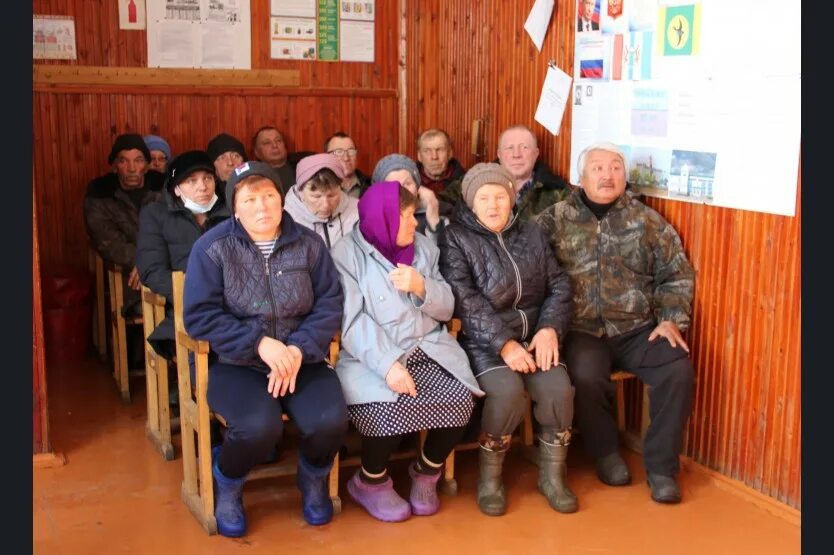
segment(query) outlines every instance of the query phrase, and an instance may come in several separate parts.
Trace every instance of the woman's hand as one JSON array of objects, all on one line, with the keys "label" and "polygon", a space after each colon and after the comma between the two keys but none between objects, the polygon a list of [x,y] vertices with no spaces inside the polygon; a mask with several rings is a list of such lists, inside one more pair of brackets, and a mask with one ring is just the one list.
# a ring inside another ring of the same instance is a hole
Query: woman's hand
[{"label": "woman's hand", "polygon": [[386,375],[386,383],[390,389],[396,393],[405,394],[416,397],[417,393],[416,386],[412,378],[404,365],[397,361],[391,367]]},{"label": "woman's hand", "polygon": [[434,192],[430,189],[420,185],[417,192],[419,207],[425,209],[426,219],[430,229],[435,230],[440,221],[439,206],[439,202]]},{"label": "woman's hand", "polygon": [[299,348],[293,345],[288,347],[281,341],[268,337],[263,337],[258,346],[258,354],[270,369],[268,376],[268,392],[276,398],[285,395],[288,391],[294,394],[297,375],[302,362],[303,356]]},{"label": "woman's hand", "polygon": [[388,275],[389,279],[397,290],[408,293],[413,293],[421,299],[425,300],[425,281],[422,275],[416,269],[411,266],[399,263],[396,269],[392,270]]},{"label": "woman's hand", "polygon": [[559,361],[559,347],[557,334],[553,328],[549,327],[544,327],[535,334],[527,349],[530,353],[534,352],[537,366],[544,371],[547,371],[554,366],[558,365]]},{"label": "woman's hand", "polygon": [[504,361],[513,371],[525,373],[531,373],[536,371],[536,364],[533,358],[521,344],[514,340],[510,340],[501,348],[500,355]]}]

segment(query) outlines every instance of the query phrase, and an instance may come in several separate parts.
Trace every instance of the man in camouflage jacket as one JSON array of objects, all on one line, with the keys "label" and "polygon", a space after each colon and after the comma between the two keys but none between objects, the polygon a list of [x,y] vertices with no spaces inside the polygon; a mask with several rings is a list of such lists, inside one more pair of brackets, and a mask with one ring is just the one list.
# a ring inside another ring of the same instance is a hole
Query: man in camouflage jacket
[{"label": "man in camouflage jacket", "polygon": [[626,167],[623,152],[612,143],[596,143],[581,152],[579,159],[581,189],[539,215],[536,221],[545,229],[558,260],[572,278],[575,310],[563,351],[576,394],[575,399],[576,420],[587,450],[595,457],[598,476],[607,485],[624,485],[631,482],[628,469],[618,452],[618,433],[610,402],[613,386],[609,376],[615,368],[635,373],[649,388],[651,422],[644,441],[644,461],[653,500],[663,503],[678,503],[681,496],[677,481],[684,426],[691,409],[694,370],[688,356],[689,349],[680,333],[689,327],[695,272],[687,259],[677,232],[665,219],[626,190]]}]

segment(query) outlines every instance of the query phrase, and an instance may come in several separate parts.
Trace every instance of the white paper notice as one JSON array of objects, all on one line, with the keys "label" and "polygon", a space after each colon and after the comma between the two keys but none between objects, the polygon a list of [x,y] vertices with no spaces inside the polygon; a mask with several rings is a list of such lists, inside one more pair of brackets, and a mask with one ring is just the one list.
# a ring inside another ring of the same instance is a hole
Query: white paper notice
[{"label": "white paper notice", "polygon": [[525,22],[524,27],[539,51],[541,51],[542,45],[551,17],[554,5],[554,0],[536,0]]},{"label": "white paper notice", "polygon": [[202,37],[202,54],[200,66],[206,68],[225,68],[232,67],[234,63],[234,47],[235,41],[234,30],[227,26],[217,25],[204,25],[201,27]]},{"label": "white paper notice", "polygon": [[343,21],[340,22],[339,40],[340,44],[340,61],[374,62],[374,22],[356,21]]},{"label": "white paper notice", "polygon": [[271,0],[271,15],[277,15],[301,17],[307,17],[316,18],[316,0]]},{"label": "white paper notice", "polygon": [[193,36],[190,27],[183,28],[178,25],[165,22],[161,22],[158,31],[158,40],[156,44],[157,59],[159,67],[182,67],[186,68],[196,66],[193,55],[196,46],[196,41]]},{"label": "white paper notice", "polygon": [[539,103],[535,115],[535,120],[544,126],[554,135],[558,135],[569,94],[572,78],[557,67],[549,66],[543,86]]},{"label": "white paper notice", "polygon": [[33,16],[33,59],[76,59],[76,46],[75,39],[74,18],[61,16]]}]

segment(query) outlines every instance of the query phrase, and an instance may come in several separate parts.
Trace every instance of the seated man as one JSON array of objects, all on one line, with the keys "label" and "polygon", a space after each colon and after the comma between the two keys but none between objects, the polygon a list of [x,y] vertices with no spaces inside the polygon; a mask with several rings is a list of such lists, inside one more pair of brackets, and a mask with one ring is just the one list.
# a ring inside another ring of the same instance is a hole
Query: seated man
[{"label": "seated man", "polygon": [[289,213],[294,221],[314,231],[320,235],[329,249],[352,230],[359,218],[358,209],[358,200],[347,195],[341,188],[343,180],[343,164],[331,154],[322,153],[306,157],[299,162],[296,169],[297,183],[291,187],[286,196],[285,212]]},{"label": "seated man", "polygon": [[618,433],[609,400],[614,390],[609,376],[616,367],[633,373],[648,386],[651,420],[645,437],[643,455],[652,499],[660,503],[678,503],[682,497],[676,480],[685,424],[691,409],[694,375],[688,347],[681,334],[689,325],[695,273],[685,254],[678,234],[666,220],[627,191],[625,154],[614,144],[599,142],[583,150],[578,159],[581,189],[535,218],[547,232],[557,259],[572,277],[575,309],[563,350],[575,393],[576,421],[588,452],[595,457],[599,479],[610,486],[630,484],[630,472],[618,452]]},{"label": "seated man", "polygon": [[352,138],[342,131],[338,131],[326,140],[324,144],[324,151],[337,157],[342,165],[344,176],[342,182],[342,189],[350,196],[356,199],[360,198],[366,189],[370,186],[371,182],[370,178],[362,173],[356,166],[356,163],[358,151]]},{"label": "seated man", "polygon": [[[120,135],[116,138],[108,158],[113,170],[89,182],[85,196],[83,210],[86,229],[92,245],[105,261],[120,265],[124,273],[124,305],[123,314],[139,314],[141,284],[135,260],[140,208],[158,197],[158,192],[162,189],[164,177],[161,173],[148,169],[150,153],[141,135],[132,133]],[[140,328],[132,326],[127,329],[129,365],[133,368],[143,366],[143,339]]]},{"label": "seated man", "polygon": [[[542,161],[538,159],[539,153],[536,137],[530,129],[523,125],[514,125],[504,130],[499,137],[496,162],[506,168],[514,178],[516,195],[514,202],[520,218],[524,220],[530,220],[540,212],[566,197],[570,192],[570,187],[564,179],[552,173],[549,167]],[[458,181],[449,185],[443,196],[449,202],[456,203],[461,200],[460,185]]]},{"label": "seated man", "polygon": [[[451,183],[461,180],[466,170],[454,157],[450,138],[446,132],[437,128],[432,128],[423,132],[417,140],[417,165],[420,175],[422,185],[430,189],[442,200],[449,200],[444,197],[444,191]],[[452,204],[456,199],[451,199]]]},{"label": "seated man", "polygon": [[149,168],[165,175],[168,163],[172,158],[172,151],[166,140],[159,136],[150,134],[143,137],[143,138],[150,153]]},{"label": "seated man", "polygon": [[206,151],[213,163],[218,182],[217,185],[218,190],[222,191],[231,175],[234,168],[244,162],[247,158],[246,152],[243,143],[236,138],[226,133],[220,133],[211,139],[207,144]]},{"label": "seated man", "polygon": [[275,169],[281,180],[282,194],[286,194],[290,187],[296,182],[295,178],[296,164],[288,158],[288,152],[283,136],[279,130],[273,126],[267,125],[257,130],[252,139],[252,149],[255,159],[266,163]]}]

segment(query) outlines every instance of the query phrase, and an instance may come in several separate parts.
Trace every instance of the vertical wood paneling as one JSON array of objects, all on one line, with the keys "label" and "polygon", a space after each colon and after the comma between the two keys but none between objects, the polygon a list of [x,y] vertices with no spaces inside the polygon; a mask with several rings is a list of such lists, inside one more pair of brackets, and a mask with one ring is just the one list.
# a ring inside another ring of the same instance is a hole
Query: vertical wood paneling
[{"label": "vertical wood paneling", "polygon": [[[696,271],[696,292],[693,304],[693,326],[687,335],[697,373],[696,393],[688,428],[687,456],[794,507],[801,507],[800,293],[800,202],[801,176],[798,176],[797,213],[794,218],[658,199],[646,200],[676,227]],[[439,0],[407,0],[408,17],[407,26],[407,154],[416,155],[414,140],[422,129],[439,125],[454,139],[456,157],[467,167],[480,160],[469,153],[471,120],[484,119],[485,159],[495,159],[498,133],[511,124],[525,123],[537,134],[542,157],[558,174],[569,175],[571,107],[567,110],[559,135],[554,137],[533,120],[549,59],[570,74],[573,70],[576,6],[575,0],[557,0],[553,17],[540,54],[522,28],[532,2],[443,2]],[[640,390],[629,384],[629,399],[639,402]],[[635,424],[640,409],[633,402],[628,419]]]},{"label": "vertical wood paneling", "polygon": [[32,207],[33,222],[32,226],[33,252],[32,262],[33,278],[33,345],[32,369],[33,383],[33,454],[46,453],[51,450],[48,433],[48,416],[47,393],[45,370],[45,352],[41,296],[39,250],[37,231],[37,216],[35,208],[35,194],[33,189]]}]

